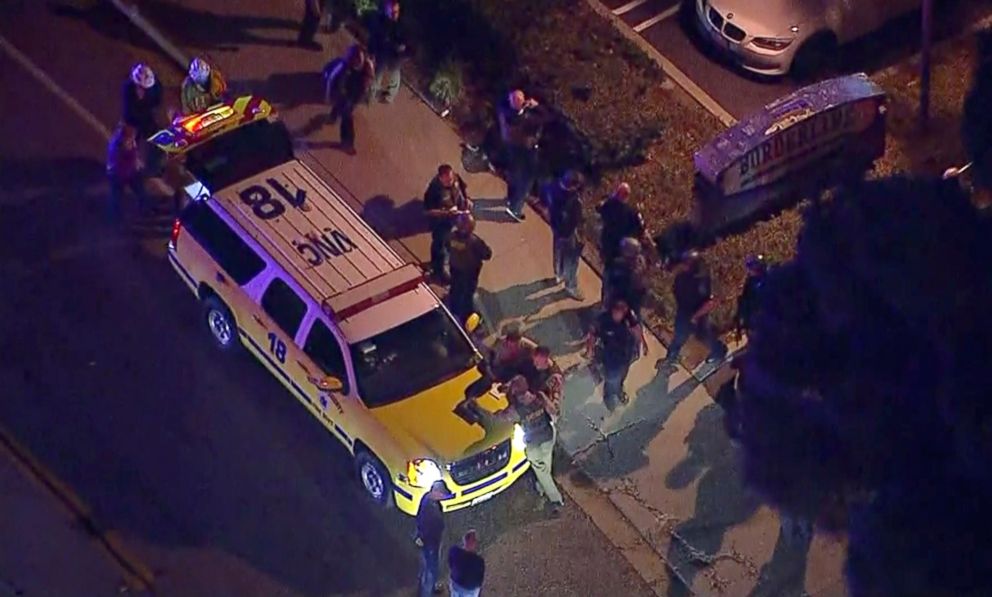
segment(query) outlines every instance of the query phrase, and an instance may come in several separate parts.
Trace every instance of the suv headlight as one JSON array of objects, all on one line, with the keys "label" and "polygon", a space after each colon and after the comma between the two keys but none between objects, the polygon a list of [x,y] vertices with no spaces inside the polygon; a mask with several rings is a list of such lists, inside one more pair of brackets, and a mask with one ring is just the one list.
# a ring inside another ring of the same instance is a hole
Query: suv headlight
[{"label": "suv headlight", "polygon": [[410,484],[416,487],[423,488],[430,488],[433,483],[442,479],[442,473],[438,464],[434,461],[430,459],[416,459],[408,463],[408,476]]},{"label": "suv headlight", "polygon": [[792,38],[778,38],[756,37],[751,41],[754,45],[760,48],[773,51],[779,51],[783,50],[793,43],[794,39]]},{"label": "suv headlight", "polygon": [[524,450],[526,446],[524,428],[518,424],[514,424],[512,440],[512,446],[513,450],[518,451]]}]

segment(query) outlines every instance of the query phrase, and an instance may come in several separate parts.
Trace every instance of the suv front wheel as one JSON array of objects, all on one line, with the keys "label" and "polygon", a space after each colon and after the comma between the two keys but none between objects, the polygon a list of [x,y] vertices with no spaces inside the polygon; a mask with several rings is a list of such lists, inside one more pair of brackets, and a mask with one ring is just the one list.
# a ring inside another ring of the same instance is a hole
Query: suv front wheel
[{"label": "suv front wheel", "polygon": [[365,450],[360,450],[356,453],[354,462],[356,475],[365,493],[374,503],[385,508],[391,508],[393,501],[393,488],[390,476],[386,468],[380,460]]}]

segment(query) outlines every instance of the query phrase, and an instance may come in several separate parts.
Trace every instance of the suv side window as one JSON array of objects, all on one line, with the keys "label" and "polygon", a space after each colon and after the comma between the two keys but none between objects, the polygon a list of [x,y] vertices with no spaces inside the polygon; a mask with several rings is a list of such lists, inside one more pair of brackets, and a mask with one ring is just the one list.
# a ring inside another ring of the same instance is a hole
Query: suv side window
[{"label": "suv side window", "polygon": [[324,373],[338,378],[344,386],[343,392],[348,393],[348,384],[347,371],[343,354],[337,339],[328,327],[321,320],[316,319],[313,324],[305,342],[303,350],[321,369]]},{"label": "suv side window", "polygon": [[265,261],[247,244],[203,201],[192,201],[182,213],[181,220],[184,227],[232,279],[241,287],[260,273],[265,267]]},{"label": "suv side window", "polygon": [[261,303],[262,308],[291,339],[295,337],[297,331],[307,311],[306,303],[282,280],[278,278],[274,278],[262,296]]}]

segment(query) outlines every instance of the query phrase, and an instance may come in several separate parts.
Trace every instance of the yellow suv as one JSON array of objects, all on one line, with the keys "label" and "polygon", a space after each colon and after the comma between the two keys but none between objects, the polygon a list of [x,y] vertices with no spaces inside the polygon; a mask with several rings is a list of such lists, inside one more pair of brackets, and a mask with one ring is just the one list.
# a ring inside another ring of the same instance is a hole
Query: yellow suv
[{"label": "yellow suv", "polygon": [[[356,213],[345,199],[347,190],[329,184],[294,156],[290,136],[267,102],[249,95],[184,118],[151,138],[153,144],[184,166],[187,203],[174,225],[167,258],[203,306],[203,323],[217,347],[228,352],[242,347],[257,358],[353,455],[356,473],[369,497],[383,506],[394,504],[403,512],[415,515],[422,496],[436,479],[445,481],[451,495],[441,505],[447,511],[478,504],[505,489],[527,471],[522,432],[516,425],[486,431],[458,413],[468,387],[480,379],[481,354],[427,284],[419,267],[404,262]],[[489,389],[479,400],[480,407],[491,412],[507,407],[505,398]]]}]

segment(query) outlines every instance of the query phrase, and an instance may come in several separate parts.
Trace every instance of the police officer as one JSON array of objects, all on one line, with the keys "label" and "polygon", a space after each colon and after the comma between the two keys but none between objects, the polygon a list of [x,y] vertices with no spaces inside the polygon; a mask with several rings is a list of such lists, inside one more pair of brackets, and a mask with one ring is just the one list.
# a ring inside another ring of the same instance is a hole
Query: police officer
[{"label": "police officer", "polygon": [[712,292],[710,275],[699,253],[693,249],[684,253],[674,267],[676,274],[673,286],[676,309],[673,337],[662,366],[674,366],[678,361],[679,352],[692,333],[709,346],[710,352],[705,362],[712,363],[722,360],[727,354],[727,348],[719,339],[710,326],[708,316],[716,305]]},{"label": "police officer", "polygon": [[467,195],[467,185],[449,164],[442,164],[428,186],[424,196],[424,209],[428,219],[432,240],[430,249],[432,274],[441,283],[448,283],[451,279],[446,270],[450,238],[455,218],[458,214],[467,212],[471,207]]},{"label": "police officer", "polygon": [[474,297],[477,288],[483,262],[492,259],[492,250],[483,240],[474,233],[475,221],[471,214],[464,213],[458,216],[455,230],[450,237],[450,266],[451,284],[449,294],[449,308],[463,326],[473,309]]},{"label": "police officer", "polygon": [[767,263],[764,255],[756,254],[747,256],[745,263],[747,277],[743,289],[738,299],[734,320],[738,339],[743,334],[750,331],[757,308],[757,295],[767,272]]}]

